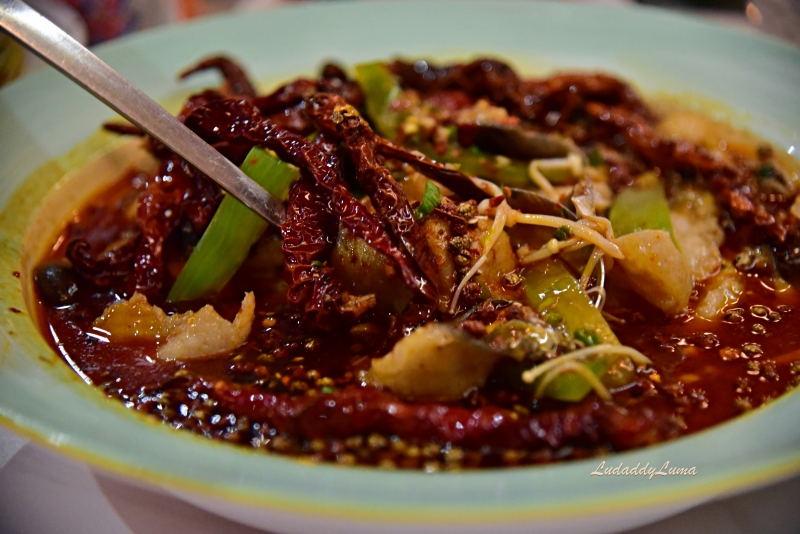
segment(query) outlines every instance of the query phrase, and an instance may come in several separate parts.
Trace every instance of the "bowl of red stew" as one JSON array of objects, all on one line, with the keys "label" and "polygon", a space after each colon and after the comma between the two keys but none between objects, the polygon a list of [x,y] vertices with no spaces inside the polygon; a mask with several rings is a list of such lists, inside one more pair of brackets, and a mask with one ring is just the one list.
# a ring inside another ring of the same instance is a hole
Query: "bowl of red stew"
[{"label": "bowl of red stew", "polygon": [[[609,10],[558,5],[477,2],[454,13],[449,4],[406,3],[300,7],[222,18],[140,35],[99,49],[100,55],[171,108],[180,120],[284,204],[287,216],[281,227],[270,225],[163,146],[107,112],[49,71],[4,89],[2,163],[8,178],[3,194],[5,357],[0,398],[4,424],[103,468],[172,488],[188,499],[239,521],[282,532],[329,526],[344,530],[392,524],[398,529],[621,528],[650,521],[704,500],[793,474],[799,464],[797,431],[787,424],[800,408],[792,391],[800,382],[796,317],[800,310],[800,164],[795,157],[797,111],[792,105],[799,51],[787,44],[648,10]],[[349,21],[360,29],[351,33],[330,21]],[[733,63],[725,47],[744,51]]]}]

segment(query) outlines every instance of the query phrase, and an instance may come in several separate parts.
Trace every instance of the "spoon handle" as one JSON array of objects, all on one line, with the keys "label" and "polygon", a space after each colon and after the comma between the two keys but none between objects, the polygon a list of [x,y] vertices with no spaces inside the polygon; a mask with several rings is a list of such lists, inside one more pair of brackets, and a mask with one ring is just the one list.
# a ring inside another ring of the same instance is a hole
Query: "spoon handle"
[{"label": "spoon handle", "polygon": [[0,27],[21,43],[121,115],[169,148],[269,222],[280,225],[285,218],[285,210],[281,203],[229,161],[134,85],[87,49],[22,1],[18,0],[0,0]]}]

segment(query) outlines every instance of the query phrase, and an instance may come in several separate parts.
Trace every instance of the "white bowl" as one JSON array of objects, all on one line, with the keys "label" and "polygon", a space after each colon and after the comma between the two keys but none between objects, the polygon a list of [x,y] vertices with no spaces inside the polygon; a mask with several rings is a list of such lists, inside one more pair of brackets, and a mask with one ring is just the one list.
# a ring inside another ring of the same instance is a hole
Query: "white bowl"
[{"label": "white bowl", "polygon": [[[704,501],[787,477],[800,470],[800,398],[791,393],[763,408],[712,429],[660,445],[605,458],[526,468],[429,474],[317,465],[222,444],[157,424],[86,385],[41,338],[25,302],[30,270],[46,239],[79,198],[93,187],[53,189],[68,171],[81,168],[121,142],[95,131],[111,112],[55,72],[47,70],[13,84],[0,92],[0,205],[0,345],[0,422],[19,433],[96,466],[173,489],[186,499],[233,519],[273,531],[420,532],[605,532],[645,524]],[[176,103],[181,95],[218,82],[211,73],[178,84],[175,74],[204,55],[224,52],[240,60],[258,78],[276,81],[312,71],[329,58],[347,64],[394,55],[460,58],[486,53],[513,61],[521,70],[539,72],[560,68],[604,69],[631,80],[646,93],[691,94],[693,103],[709,99],[718,104],[705,107],[749,128],[787,152],[800,145],[797,91],[800,86],[800,50],[781,42],[650,9],[617,9],[536,2],[420,2],[308,4],[212,19],[193,24],[147,32],[98,48],[99,55],[156,99]],[[592,476],[603,459],[607,465],[695,468],[685,476]],[[33,240],[23,239],[41,202],[50,206],[40,213]]]}]

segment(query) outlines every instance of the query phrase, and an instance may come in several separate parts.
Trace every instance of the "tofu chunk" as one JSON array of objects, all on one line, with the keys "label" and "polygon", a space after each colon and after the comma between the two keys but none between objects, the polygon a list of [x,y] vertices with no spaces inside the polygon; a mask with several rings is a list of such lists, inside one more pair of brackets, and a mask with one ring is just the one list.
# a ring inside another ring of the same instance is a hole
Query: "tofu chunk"
[{"label": "tofu chunk", "polygon": [[136,293],[128,301],[124,300],[113,303],[106,308],[101,316],[93,323],[94,327],[107,333],[117,341],[151,341],[157,345],[156,357],[163,360],[187,360],[220,354],[231,351],[244,343],[249,336],[254,315],[255,300],[252,292],[248,292],[242,301],[242,305],[233,322],[229,322],[220,316],[211,305],[207,305],[196,312],[168,315],[160,308],[149,304],[143,295]]}]

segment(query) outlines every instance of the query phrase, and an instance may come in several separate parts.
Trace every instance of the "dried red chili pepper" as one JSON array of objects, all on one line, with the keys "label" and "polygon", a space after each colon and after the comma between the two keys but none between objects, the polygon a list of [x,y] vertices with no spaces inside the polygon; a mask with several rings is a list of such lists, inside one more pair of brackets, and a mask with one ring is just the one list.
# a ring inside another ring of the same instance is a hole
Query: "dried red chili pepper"
[{"label": "dried red chili pepper", "polygon": [[188,77],[195,73],[210,69],[216,69],[220,71],[224,78],[225,82],[219,91],[228,96],[256,97],[256,92],[246,73],[243,68],[229,58],[222,56],[216,56],[205,59],[181,72],[179,76],[183,79]]},{"label": "dried red chili pepper", "polygon": [[[430,247],[414,217],[413,212],[405,195],[377,154],[377,137],[369,125],[358,112],[341,97],[330,93],[320,93],[311,98],[307,112],[322,131],[342,140],[344,148],[356,167],[356,177],[362,187],[370,197],[373,205],[381,217],[389,226],[394,234],[409,252],[429,281],[437,279],[437,266]],[[434,288],[426,281],[420,289],[433,301],[436,297],[437,290],[451,288]]]},{"label": "dried red chili pepper", "polygon": [[330,394],[294,397],[267,393],[252,387],[235,388],[225,381],[203,384],[214,391],[210,394],[238,416],[245,416],[284,433],[304,439],[342,438],[373,433],[393,435],[413,444],[424,444],[432,440],[461,447],[532,448],[541,447],[555,449],[569,445],[595,445],[610,443],[615,450],[623,450],[674,437],[679,433],[677,425],[671,418],[666,398],[660,411],[634,403],[628,407],[588,400],[557,411],[520,415],[509,410],[495,407],[473,409],[451,404],[401,402],[392,394],[369,387],[352,386]]},{"label": "dried red chili pepper", "polygon": [[479,59],[472,62],[439,67],[426,62],[408,63],[398,60],[388,66],[400,79],[402,85],[426,93],[454,90],[463,91],[473,98],[486,98],[521,118],[550,127],[561,126],[568,129],[567,121],[587,102],[593,101],[622,106],[650,119],[651,115],[649,109],[639,98],[630,86],[612,77],[601,74],[561,74],[538,80],[523,80],[506,64],[496,60]]},{"label": "dried red chili pepper", "polygon": [[114,279],[126,277],[133,272],[137,249],[142,237],[141,232],[118,247],[105,253],[99,257],[94,257],[91,253],[91,247],[85,239],[75,239],[68,244],[65,253],[77,273],[97,286],[102,287],[110,285]]},{"label": "dried red chili pepper", "polygon": [[392,258],[398,266],[407,285],[416,291],[425,292],[429,285],[416,269],[405,253],[398,248],[391,236],[365,207],[350,192],[341,176],[340,161],[337,155],[297,134],[280,128],[273,122],[263,117],[255,107],[243,101],[229,101],[211,102],[205,107],[198,109],[187,118],[187,125],[206,140],[213,142],[227,141],[233,143],[260,144],[274,150],[282,157],[308,172],[327,191],[329,205],[332,211],[353,234],[362,238],[374,248]]},{"label": "dried red chili pepper", "polygon": [[336,237],[338,226],[336,219],[330,212],[321,187],[305,177],[292,186],[289,197],[286,220],[281,229],[283,240],[283,252],[286,259],[285,274],[289,287],[286,298],[293,304],[304,305],[305,319],[323,329],[330,329],[334,323],[328,319],[342,290],[341,285],[333,276],[332,269],[322,263],[328,259]]},{"label": "dried red chili pepper", "polygon": [[164,273],[162,250],[164,242],[186,216],[191,222],[196,232],[200,232],[208,224],[221,198],[219,190],[210,180],[200,174],[176,156],[172,156],[163,163],[159,171],[147,184],[139,199],[137,214],[137,220],[142,233],[142,239],[137,249],[132,288],[129,292],[138,291],[149,298],[158,296],[162,290]]},{"label": "dried red chili pepper", "polygon": [[319,85],[318,81],[305,78],[300,78],[281,86],[270,94],[257,97],[253,102],[254,106],[264,115],[268,115],[279,112],[303,102],[309,97],[318,91]]},{"label": "dried red chili pepper", "polygon": [[490,197],[467,176],[460,172],[428,158],[420,153],[400,147],[383,138],[377,138],[377,149],[379,154],[387,158],[408,163],[422,173],[440,183],[465,199],[481,200]]},{"label": "dried red chili pepper", "polygon": [[302,103],[314,94],[320,92],[328,92],[340,95],[349,103],[357,108],[364,104],[364,96],[359,85],[348,79],[343,70],[334,64],[327,64],[323,69],[321,78],[317,80],[305,78],[299,78],[280,87],[268,95],[257,97],[252,103],[265,115],[270,115]]},{"label": "dried red chili pepper", "polygon": [[320,78],[316,80],[305,78],[297,79],[280,87],[268,95],[257,97],[254,101],[254,105],[265,115],[281,127],[302,135],[307,135],[314,131],[314,125],[305,113],[306,99],[318,92],[330,92],[338,94],[354,106],[359,107],[364,104],[364,96],[359,85],[349,79],[342,69],[336,65],[331,63],[324,65]]}]

